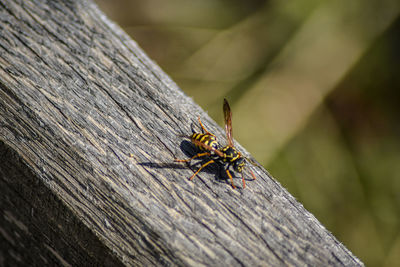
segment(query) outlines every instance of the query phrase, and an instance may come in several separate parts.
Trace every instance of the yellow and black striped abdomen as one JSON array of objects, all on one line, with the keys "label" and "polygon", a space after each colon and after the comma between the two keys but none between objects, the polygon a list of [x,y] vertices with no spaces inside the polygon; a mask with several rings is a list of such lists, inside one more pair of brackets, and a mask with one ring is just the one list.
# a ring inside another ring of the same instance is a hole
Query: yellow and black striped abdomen
[{"label": "yellow and black striped abdomen", "polygon": [[215,149],[218,149],[219,147],[219,146],[216,140],[216,137],[208,134],[193,133],[190,137],[192,142],[193,143],[194,143],[197,148],[203,151],[209,151],[209,150],[195,143],[194,141],[198,141],[199,142]]}]

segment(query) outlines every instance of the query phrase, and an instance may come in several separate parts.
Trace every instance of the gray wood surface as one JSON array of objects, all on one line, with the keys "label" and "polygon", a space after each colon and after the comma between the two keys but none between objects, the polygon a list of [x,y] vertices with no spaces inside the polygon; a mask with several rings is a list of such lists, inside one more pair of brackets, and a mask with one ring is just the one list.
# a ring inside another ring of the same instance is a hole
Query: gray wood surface
[{"label": "gray wood surface", "polygon": [[[188,180],[198,165],[189,167],[184,164],[173,163],[174,158],[186,158],[196,153],[192,145],[180,137],[199,129],[196,116],[201,116],[204,124],[224,144],[224,131],[213,121],[160,70],[127,35],[105,17],[91,1],[44,1],[0,1],[0,8],[0,249],[0,265],[63,265],[68,266],[113,265],[258,266],[358,266],[364,265],[333,236],[265,170],[259,167],[251,167],[258,180],[248,180],[246,189],[241,189],[241,179],[237,174],[234,181],[239,188],[234,191],[218,165],[209,166],[192,181]],[[246,154],[245,150],[238,144],[238,148]]]}]

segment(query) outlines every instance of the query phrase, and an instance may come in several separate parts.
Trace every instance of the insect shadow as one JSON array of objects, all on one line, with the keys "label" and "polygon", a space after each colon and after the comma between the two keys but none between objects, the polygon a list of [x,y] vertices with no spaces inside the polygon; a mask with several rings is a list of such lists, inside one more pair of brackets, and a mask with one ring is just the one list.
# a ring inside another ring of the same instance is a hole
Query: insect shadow
[{"label": "insect shadow", "polygon": [[[190,162],[186,163],[174,162],[172,161],[167,163],[165,162],[142,162],[138,163],[139,165],[152,168],[161,169],[165,168],[180,169],[185,169],[189,168],[195,171],[203,164],[211,159],[211,157],[206,156],[204,157],[200,157],[195,159]],[[224,176],[223,168],[223,164],[216,162],[205,167],[201,172],[211,173],[215,174],[215,179],[221,182],[223,180],[225,181],[229,178]],[[198,149],[188,140],[183,140],[179,146],[181,150],[188,159],[197,153],[198,153]]]},{"label": "insect shadow", "polygon": [[[215,180],[221,182],[225,182],[230,178],[226,176],[224,171],[225,165],[217,160],[212,164],[208,165],[201,170],[201,172],[212,173],[210,174],[215,174]],[[189,162],[185,163],[179,163],[180,166],[186,168],[190,168],[194,171],[198,170],[200,166],[216,157],[206,156],[203,157],[199,157]],[[183,140],[180,145],[180,149],[184,152],[186,157],[190,158],[200,152],[193,144],[193,143],[187,140]]]},{"label": "insect shadow", "polygon": [[[175,162],[174,163],[171,159],[171,162],[140,162],[138,163],[139,165],[153,168],[172,168],[183,169],[187,168],[187,165]],[[180,147],[183,152],[188,156],[195,151],[190,142],[185,140],[183,142],[182,140]]]}]

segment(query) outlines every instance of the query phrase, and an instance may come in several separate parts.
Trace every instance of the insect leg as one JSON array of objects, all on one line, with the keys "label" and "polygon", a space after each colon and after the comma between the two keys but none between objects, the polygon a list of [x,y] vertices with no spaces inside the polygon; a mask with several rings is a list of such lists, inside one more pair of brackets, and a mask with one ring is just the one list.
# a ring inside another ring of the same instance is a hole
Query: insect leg
[{"label": "insect leg", "polygon": [[243,190],[246,186],[245,181],[243,174],[244,173],[241,174],[243,185]]},{"label": "insect leg", "polygon": [[203,125],[201,121],[200,117],[199,115],[198,120],[200,125],[203,131],[207,134],[215,137],[215,135],[207,131],[205,127]]},{"label": "insect leg", "polygon": [[253,176],[253,180],[256,180],[256,176],[254,174],[251,170],[249,170],[252,176]]},{"label": "insect leg", "polygon": [[210,156],[212,154],[208,152],[202,152],[204,153],[199,153],[192,157],[193,158],[185,159],[174,159],[175,162],[189,162],[194,159],[198,157],[206,156]]},{"label": "insect leg", "polygon": [[226,172],[231,181],[231,183],[234,190],[236,187],[233,182],[233,179],[231,174],[227,168],[226,171]]},{"label": "insect leg", "polygon": [[189,179],[191,180],[205,167],[210,164],[216,162],[213,160],[211,160],[207,162],[202,165]]}]

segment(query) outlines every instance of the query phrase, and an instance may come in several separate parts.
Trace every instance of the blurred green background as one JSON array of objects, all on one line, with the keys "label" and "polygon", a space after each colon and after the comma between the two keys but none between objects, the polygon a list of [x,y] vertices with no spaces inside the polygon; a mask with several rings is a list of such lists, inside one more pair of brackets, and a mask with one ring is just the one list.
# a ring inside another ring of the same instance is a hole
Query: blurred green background
[{"label": "blurred green background", "polygon": [[221,104],[224,97],[229,98],[233,111],[234,136],[255,158],[341,241],[368,266],[400,266],[400,15],[400,1],[396,0],[324,0],[253,1],[225,0],[148,0],[144,1],[126,0],[113,1],[97,0],[97,4],[110,18],[118,23],[177,83],[189,95],[223,126]]}]

